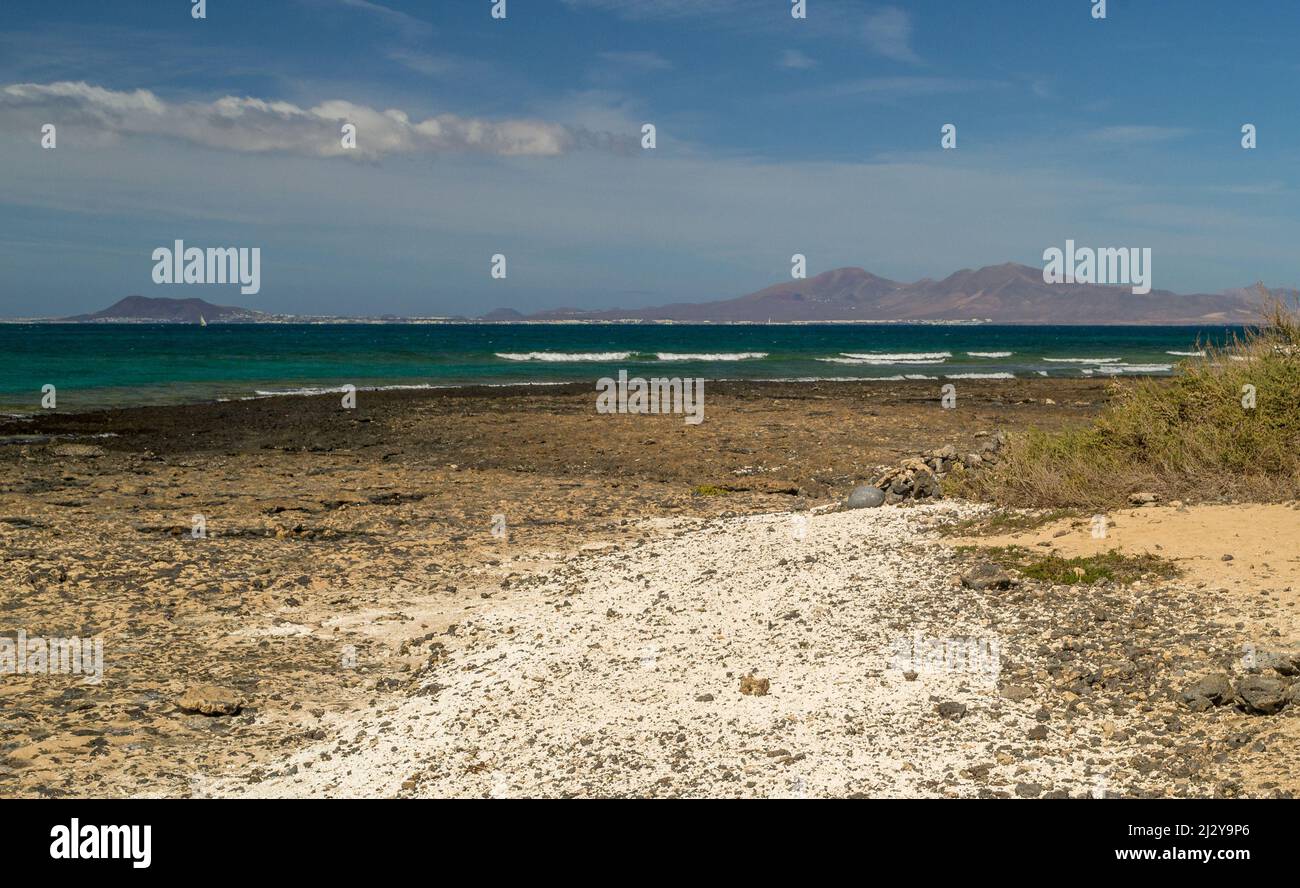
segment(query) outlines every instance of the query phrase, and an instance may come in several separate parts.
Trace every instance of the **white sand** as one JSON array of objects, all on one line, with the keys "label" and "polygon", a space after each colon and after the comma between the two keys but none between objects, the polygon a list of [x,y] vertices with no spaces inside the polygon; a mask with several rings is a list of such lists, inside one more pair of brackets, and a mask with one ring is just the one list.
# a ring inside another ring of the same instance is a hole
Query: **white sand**
[{"label": "white sand", "polygon": [[[845,796],[926,796],[1012,793],[1019,782],[1078,795],[1141,788],[1142,778],[1113,767],[1124,748],[1101,740],[1127,717],[1084,715],[1050,723],[1046,742],[1025,739],[1049,691],[1045,681],[1020,703],[997,695],[998,675],[950,670],[927,673],[910,682],[890,661],[893,645],[918,633],[938,639],[971,636],[1000,645],[1003,660],[1022,653],[1008,634],[1020,611],[1000,605],[997,596],[954,587],[954,554],[925,529],[938,515],[967,517],[979,507],[946,504],[810,515],[801,541],[797,517],[784,513],[683,525],[616,554],[579,554],[498,609],[483,612],[461,625],[447,658],[420,681],[428,696],[389,692],[365,715],[324,723],[329,737],[294,754],[265,779],[250,782],[246,773],[196,781],[199,794],[274,796]],[[772,681],[768,696],[741,696],[740,679],[751,671]],[[935,709],[942,700],[965,703],[969,711],[959,722],[941,718]],[[989,765],[988,777],[970,778],[963,769]],[[1048,636],[1034,628],[1032,646]]]}]

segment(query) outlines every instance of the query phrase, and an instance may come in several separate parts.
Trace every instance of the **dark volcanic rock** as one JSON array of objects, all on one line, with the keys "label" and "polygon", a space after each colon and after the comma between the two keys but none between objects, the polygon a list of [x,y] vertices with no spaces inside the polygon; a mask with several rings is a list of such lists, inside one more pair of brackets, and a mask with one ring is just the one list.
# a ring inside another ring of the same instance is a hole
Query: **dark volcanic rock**
[{"label": "dark volcanic rock", "polygon": [[1184,690],[1180,696],[1182,701],[1191,708],[1201,711],[1206,707],[1197,704],[1197,700],[1204,700],[1213,705],[1223,705],[1231,701],[1235,696],[1235,692],[1227,675],[1223,673],[1214,673],[1198,680]]},{"label": "dark volcanic rock", "polygon": [[966,713],[967,709],[966,705],[955,701],[946,701],[939,704],[937,707],[938,714],[943,718],[954,721],[960,720]]},{"label": "dark volcanic rock", "polygon": [[1282,709],[1287,704],[1287,686],[1279,680],[1260,676],[1248,676],[1238,683],[1236,693],[1246,711],[1258,714],[1272,714]]},{"label": "dark volcanic rock", "polygon": [[962,575],[961,579],[962,585],[975,590],[996,589],[1008,589],[1011,585],[1011,578],[998,566],[989,562],[981,562]]}]

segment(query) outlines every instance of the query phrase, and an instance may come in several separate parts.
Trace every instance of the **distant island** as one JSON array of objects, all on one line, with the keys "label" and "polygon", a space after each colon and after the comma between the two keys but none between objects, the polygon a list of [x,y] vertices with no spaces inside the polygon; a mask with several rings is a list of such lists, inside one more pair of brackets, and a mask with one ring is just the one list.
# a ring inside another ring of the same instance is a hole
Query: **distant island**
[{"label": "distant island", "polygon": [[203,321],[218,323],[242,323],[262,321],[270,317],[262,312],[239,307],[216,305],[198,298],[181,299],[133,295],[122,299],[108,308],[95,313],[78,315],[62,319],[65,323],[108,323],[131,322],[174,323],[199,323]]},{"label": "distant island", "polygon": [[102,311],[46,321],[62,323],[718,323],[982,323],[1028,325],[1235,325],[1255,323],[1262,300],[1269,295],[1296,296],[1294,291],[1269,291],[1260,285],[1212,294],[1178,294],[1163,289],[1135,296],[1128,287],[1090,284],[1047,284],[1040,269],[1013,263],[962,270],[941,280],[925,279],[910,283],[895,282],[855,267],[838,268],[807,279],[782,282],[745,296],[708,302],[671,304],[657,307],[596,310],[559,308],[527,314],[503,307],[480,317],[314,316],[272,314],[241,307],[217,305],[198,298],[181,299],[128,296]]},{"label": "distant island", "polygon": [[900,283],[854,267],[835,269],[804,280],[790,280],[738,298],[700,303],[682,303],[639,309],[586,310],[562,308],[525,315],[511,309],[499,309],[484,316],[482,320],[510,322],[543,321],[666,321],[683,323],[842,322],[976,322],[1002,324],[1138,324],[1151,325],[1248,324],[1257,320],[1262,293],[1258,288],[1235,289],[1216,294],[1183,295],[1160,289],[1136,296],[1128,286],[1044,283],[1042,270],[1013,262],[974,270],[964,269],[942,279]]},{"label": "distant island", "polygon": [[42,322],[76,324],[110,324],[125,323],[148,324],[194,324],[345,323],[425,323],[458,321],[465,322],[471,319],[444,317],[410,318],[394,316],[362,317],[296,315],[269,313],[237,306],[216,305],[199,298],[182,299],[131,295],[98,312],[54,319],[38,319]]}]

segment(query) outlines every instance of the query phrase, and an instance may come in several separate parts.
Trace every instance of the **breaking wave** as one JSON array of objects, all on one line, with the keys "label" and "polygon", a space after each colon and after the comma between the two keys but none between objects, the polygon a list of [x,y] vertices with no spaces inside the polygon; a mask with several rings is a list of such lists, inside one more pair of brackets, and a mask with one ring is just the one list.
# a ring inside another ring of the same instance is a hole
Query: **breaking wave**
[{"label": "breaking wave", "polygon": [[655,355],[658,360],[663,361],[736,361],[768,358],[768,352],[711,353],[674,353],[660,352]]},{"label": "breaking wave", "polygon": [[495,353],[497,357],[512,361],[530,361],[566,363],[579,362],[603,362],[627,360],[633,352],[605,352],[583,353],[547,352],[529,352],[527,353]]}]

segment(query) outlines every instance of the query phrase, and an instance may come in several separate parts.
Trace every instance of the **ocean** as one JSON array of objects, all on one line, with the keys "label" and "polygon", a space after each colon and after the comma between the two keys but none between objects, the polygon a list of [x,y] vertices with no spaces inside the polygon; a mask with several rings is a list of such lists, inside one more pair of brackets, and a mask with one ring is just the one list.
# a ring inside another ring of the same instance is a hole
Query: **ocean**
[{"label": "ocean", "polygon": [[590,381],[627,369],[631,375],[763,380],[952,380],[989,378],[1164,374],[1208,344],[1220,344],[1240,328],[1144,327],[868,325],[519,325],[455,324],[91,325],[0,324],[0,411],[15,414],[39,413],[43,386],[55,385],[59,410],[81,410],[115,406],[176,403],[314,393],[352,383],[357,389]]}]

